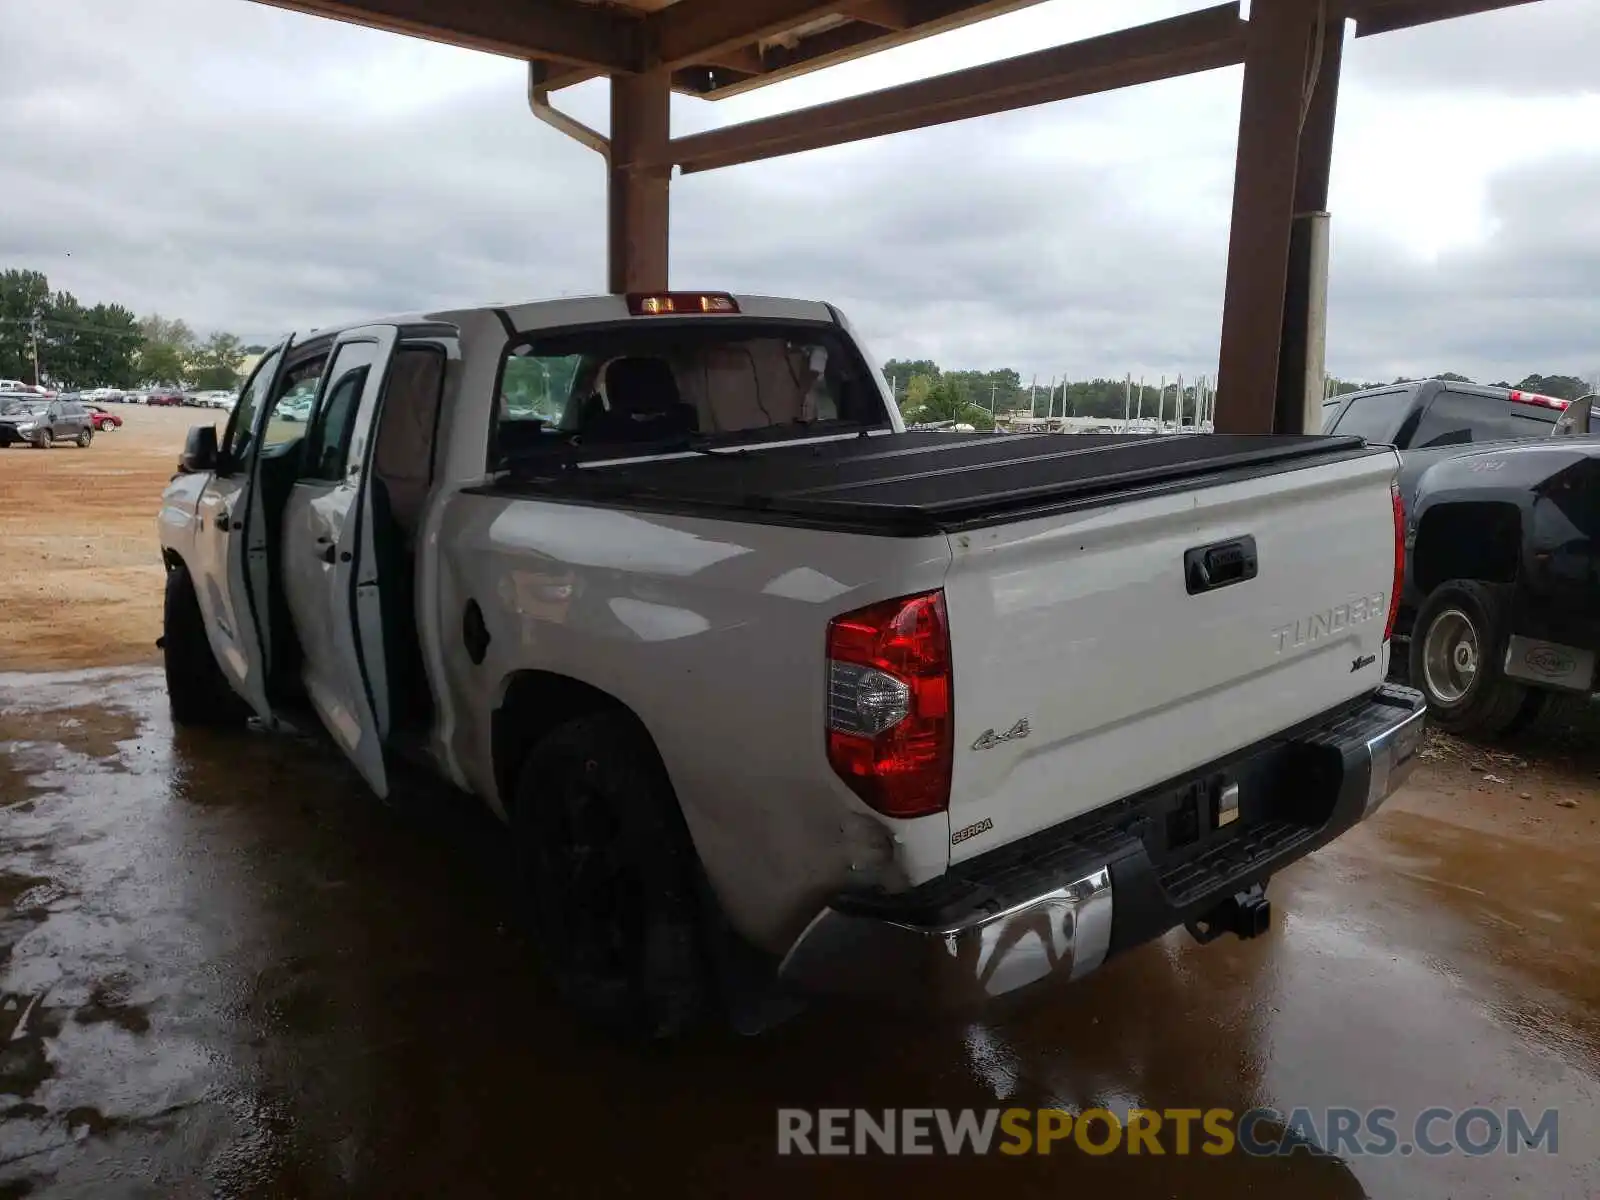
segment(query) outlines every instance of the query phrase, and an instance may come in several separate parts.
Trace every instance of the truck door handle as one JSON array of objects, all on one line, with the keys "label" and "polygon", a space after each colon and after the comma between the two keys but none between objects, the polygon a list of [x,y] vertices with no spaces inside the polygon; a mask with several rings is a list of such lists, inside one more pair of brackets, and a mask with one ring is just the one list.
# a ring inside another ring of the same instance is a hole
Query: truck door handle
[{"label": "truck door handle", "polygon": [[1188,594],[1193,595],[1253,579],[1258,574],[1258,559],[1256,545],[1252,535],[1243,538],[1188,550],[1184,557],[1185,577]]},{"label": "truck door handle", "polygon": [[216,528],[222,531],[228,531],[231,527],[231,514],[229,510],[224,508],[219,511],[216,518]]}]

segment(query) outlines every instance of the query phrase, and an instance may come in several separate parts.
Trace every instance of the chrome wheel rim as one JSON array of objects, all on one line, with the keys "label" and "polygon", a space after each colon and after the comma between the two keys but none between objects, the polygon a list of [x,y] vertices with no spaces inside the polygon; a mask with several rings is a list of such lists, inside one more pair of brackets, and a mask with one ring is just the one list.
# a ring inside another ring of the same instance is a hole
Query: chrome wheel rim
[{"label": "chrome wheel rim", "polygon": [[1449,609],[1439,615],[1429,628],[1424,646],[1424,672],[1428,689],[1435,699],[1445,704],[1456,704],[1472,689],[1482,665],[1481,648],[1477,632],[1470,618],[1459,609]]}]

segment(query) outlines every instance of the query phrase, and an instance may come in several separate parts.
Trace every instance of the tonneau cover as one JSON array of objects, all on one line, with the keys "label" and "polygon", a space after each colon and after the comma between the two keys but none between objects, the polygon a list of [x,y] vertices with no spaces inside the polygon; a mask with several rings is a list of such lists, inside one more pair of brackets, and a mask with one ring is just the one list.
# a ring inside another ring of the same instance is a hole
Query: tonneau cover
[{"label": "tonneau cover", "polygon": [[1350,437],[1251,435],[1011,435],[910,432],[629,462],[524,468],[486,490],[496,493],[643,506],[734,511],[905,535],[979,524],[1015,513],[1104,501],[1110,497],[1195,484],[1201,478],[1287,470],[1316,461],[1368,453],[1362,440]]}]

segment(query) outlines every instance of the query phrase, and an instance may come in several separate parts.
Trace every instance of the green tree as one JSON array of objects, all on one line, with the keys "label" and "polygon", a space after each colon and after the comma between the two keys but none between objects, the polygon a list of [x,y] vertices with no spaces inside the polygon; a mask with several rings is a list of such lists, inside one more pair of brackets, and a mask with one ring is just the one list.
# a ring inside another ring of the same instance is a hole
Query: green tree
[{"label": "green tree", "polygon": [[180,383],[184,381],[190,359],[196,350],[195,335],[181,319],[169,320],[156,314],[140,319],[139,326],[143,341],[138,354],[138,370],[141,382],[149,384]]},{"label": "green tree", "polygon": [[908,411],[919,412],[923,409],[934,386],[934,376],[919,374],[911,377],[904,389],[903,407]]},{"label": "green tree", "polygon": [[1577,377],[1566,375],[1545,376],[1534,374],[1528,376],[1515,386],[1519,389],[1568,400],[1575,400],[1588,393],[1589,389],[1586,381]]},{"label": "green tree", "polygon": [[32,343],[35,324],[42,317],[51,297],[47,277],[41,272],[18,270],[0,271],[0,377],[20,379],[35,383],[39,382],[34,376]]},{"label": "green tree", "polygon": [[231,390],[238,386],[241,366],[245,356],[240,339],[231,333],[215,332],[192,353],[187,362],[187,377],[195,387],[204,390]]},{"label": "green tree", "polygon": [[919,411],[919,420],[926,422],[952,421],[958,423],[970,424],[979,429],[992,429],[994,422],[988,410],[970,401],[964,384],[947,377],[932,385]]},{"label": "green tree", "polygon": [[137,317],[130,309],[114,304],[97,304],[85,312],[86,324],[94,331],[93,348],[86,361],[86,382],[91,386],[134,387],[138,382],[137,357],[142,341]]},{"label": "green tree", "polygon": [[945,372],[944,379],[955,384],[974,403],[986,411],[1005,412],[1028,405],[1031,394],[1029,389],[1024,389],[1018,372],[1010,367],[992,371],[967,371]]},{"label": "green tree", "polygon": [[906,361],[892,359],[884,363],[882,370],[885,380],[892,383],[896,381],[903,390],[911,379],[921,374],[937,381],[941,374],[939,366],[930,360]]}]

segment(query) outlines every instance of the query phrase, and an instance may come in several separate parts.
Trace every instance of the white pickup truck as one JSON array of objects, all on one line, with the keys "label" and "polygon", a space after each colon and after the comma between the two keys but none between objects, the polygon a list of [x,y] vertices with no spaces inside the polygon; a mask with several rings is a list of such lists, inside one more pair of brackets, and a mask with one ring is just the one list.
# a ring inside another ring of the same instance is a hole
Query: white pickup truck
[{"label": "white pickup truck", "polygon": [[563,994],[593,1019],[658,1036],[738,997],[822,989],[962,1003],[1093,970],[1108,957],[1184,924],[1199,938],[1265,929],[1267,878],[1373,812],[1410,768],[1425,719],[1419,694],[1384,683],[1403,549],[1396,541],[1395,453],[1334,437],[1018,437],[906,432],[877,367],[830,304],[708,293],[589,298],[435,313],[292,337],[264,356],[224,427],[194,429],[158,517],[167,585],[164,645],[172,712],[178,723],[291,722],[312,711],[377,794],[414,762],[481,798],[511,829],[536,942]]}]

